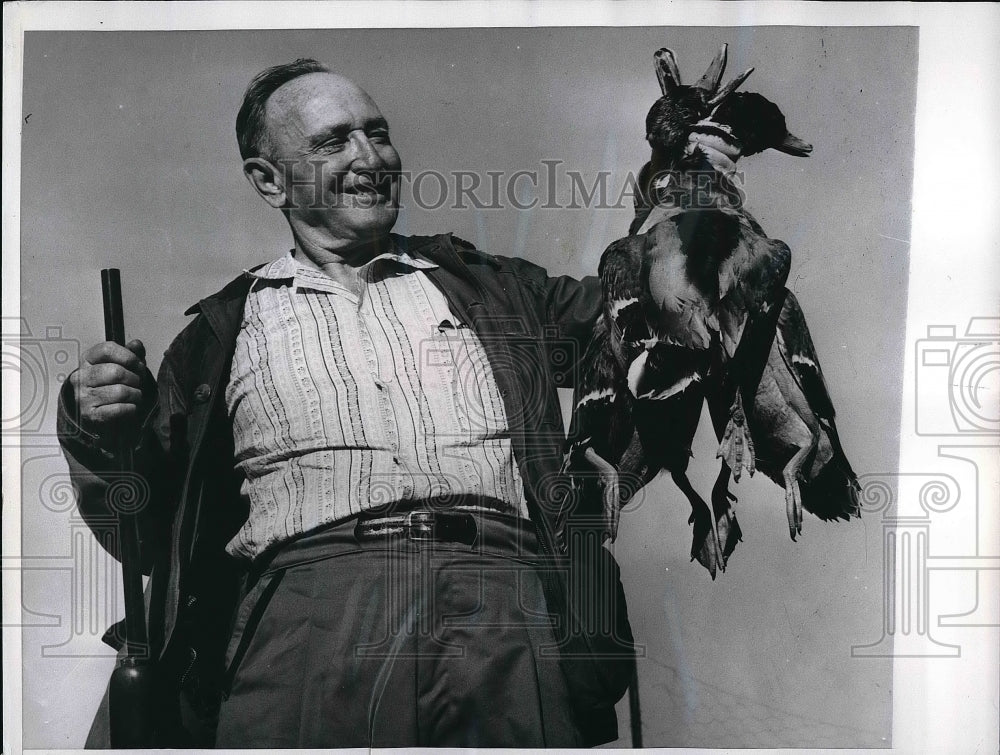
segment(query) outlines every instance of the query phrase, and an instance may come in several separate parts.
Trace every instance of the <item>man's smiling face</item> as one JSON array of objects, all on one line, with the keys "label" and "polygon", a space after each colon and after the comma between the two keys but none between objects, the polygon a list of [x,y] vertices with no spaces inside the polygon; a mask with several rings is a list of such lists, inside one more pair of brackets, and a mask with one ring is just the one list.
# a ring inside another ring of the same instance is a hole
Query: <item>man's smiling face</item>
[{"label": "man's smiling face", "polygon": [[332,73],[313,73],[298,77],[280,87],[268,100],[265,111],[264,157],[273,164],[284,181],[286,210],[290,220],[330,234],[333,240],[355,243],[366,243],[386,235],[395,223],[398,213],[400,157],[390,142],[388,124],[374,101],[351,81]]}]

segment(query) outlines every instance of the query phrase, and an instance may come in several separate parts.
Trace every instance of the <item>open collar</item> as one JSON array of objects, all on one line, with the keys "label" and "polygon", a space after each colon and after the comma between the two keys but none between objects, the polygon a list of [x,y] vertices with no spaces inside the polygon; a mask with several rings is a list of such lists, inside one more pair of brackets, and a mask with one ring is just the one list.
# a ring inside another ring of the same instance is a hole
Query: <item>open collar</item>
[{"label": "open collar", "polygon": [[[447,294],[452,293],[448,278],[466,281],[476,293],[470,301],[458,301],[450,294],[448,300],[467,313],[469,306],[481,308],[486,295],[481,282],[457,251],[451,233],[432,236],[402,236],[391,234],[395,252],[404,253],[411,258],[425,260],[433,264],[427,271],[428,276]],[[246,270],[222,289],[192,305],[184,313],[188,315],[202,313],[222,343],[227,343],[234,338],[242,316],[243,304],[252,284],[257,281],[262,269],[278,262],[283,258]],[[473,252],[475,261],[496,268],[498,263],[488,255]]]},{"label": "open collar", "polygon": [[[282,282],[289,282],[294,290],[308,290],[334,292],[341,292],[346,290],[341,284],[321,270],[306,264],[291,251],[281,257],[254,270],[245,270],[244,274],[255,280]],[[378,255],[354,270],[360,280],[374,280],[394,266],[399,266],[413,270],[425,270],[437,268],[437,264],[417,254],[413,254],[393,243],[392,249]]]}]

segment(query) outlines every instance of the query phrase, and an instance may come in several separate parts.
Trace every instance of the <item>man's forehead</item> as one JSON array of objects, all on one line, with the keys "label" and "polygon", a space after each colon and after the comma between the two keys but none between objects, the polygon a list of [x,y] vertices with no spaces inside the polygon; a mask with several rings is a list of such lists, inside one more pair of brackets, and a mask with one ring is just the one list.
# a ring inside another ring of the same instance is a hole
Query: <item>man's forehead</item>
[{"label": "man's forehead", "polygon": [[278,88],[268,100],[267,110],[276,115],[289,116],[307,119],[313,111],[332,107],[353,110],[360,108],[378,113],[379,109],[370,96],[351,80],[338,74],[325,72],[316,72],[297,77]]}]

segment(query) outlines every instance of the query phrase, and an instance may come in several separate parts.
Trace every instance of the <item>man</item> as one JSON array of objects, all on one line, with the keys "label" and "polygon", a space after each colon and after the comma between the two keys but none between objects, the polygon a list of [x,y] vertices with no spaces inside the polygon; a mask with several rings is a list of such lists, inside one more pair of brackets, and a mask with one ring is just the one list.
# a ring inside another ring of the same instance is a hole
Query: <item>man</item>
[{"label": "man", "polygon": [[530,262],[486,255],[450,236],[403,238],[389,233],[397,217],[401,162],[379,108],[360,87],[310,59],[262,71],[249,86],[236,122],[245,175],[263,200],[284,214],[295,242],[291,253],[245,274],[188,311],[197,315],[166,352],[154,387],[139,340],[124,347],[102,342],[89,350],[61,393],[60,436],[80,494],[79,508],[106,547],[116,550],[107,500],[115,437],[137,437],[135,457],[149,495],[140,512],[142,562],[151,577],[147,594],[151,644],[161,678],[156,744],[237,747],[453,746],[576,746],[615,738],[613,704],[625,689],[615,677],[598,677],[598,697],[581,701],[574,654],[551,652],[567,642],[567,606],[574,601],[559,576],[567,554],[571,502],[558,475],[563,431],[556,387],[571,382],[573,354],[580,354],[601,308],[598,282],[549,277]]}]

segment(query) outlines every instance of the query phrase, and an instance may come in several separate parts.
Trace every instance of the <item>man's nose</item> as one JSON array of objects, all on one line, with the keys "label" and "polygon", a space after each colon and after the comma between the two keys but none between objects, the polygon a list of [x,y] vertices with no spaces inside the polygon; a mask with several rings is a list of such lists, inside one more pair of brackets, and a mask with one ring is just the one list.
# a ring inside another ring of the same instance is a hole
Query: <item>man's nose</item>
[{"label": "man's nose", "polygon": [[358,132],[352,135],[351,142],[353,152],[352,156],[351,165],[352,169],[359,170],[373,170],[385,167],[381,156],[373,144],[363,132]]}]

